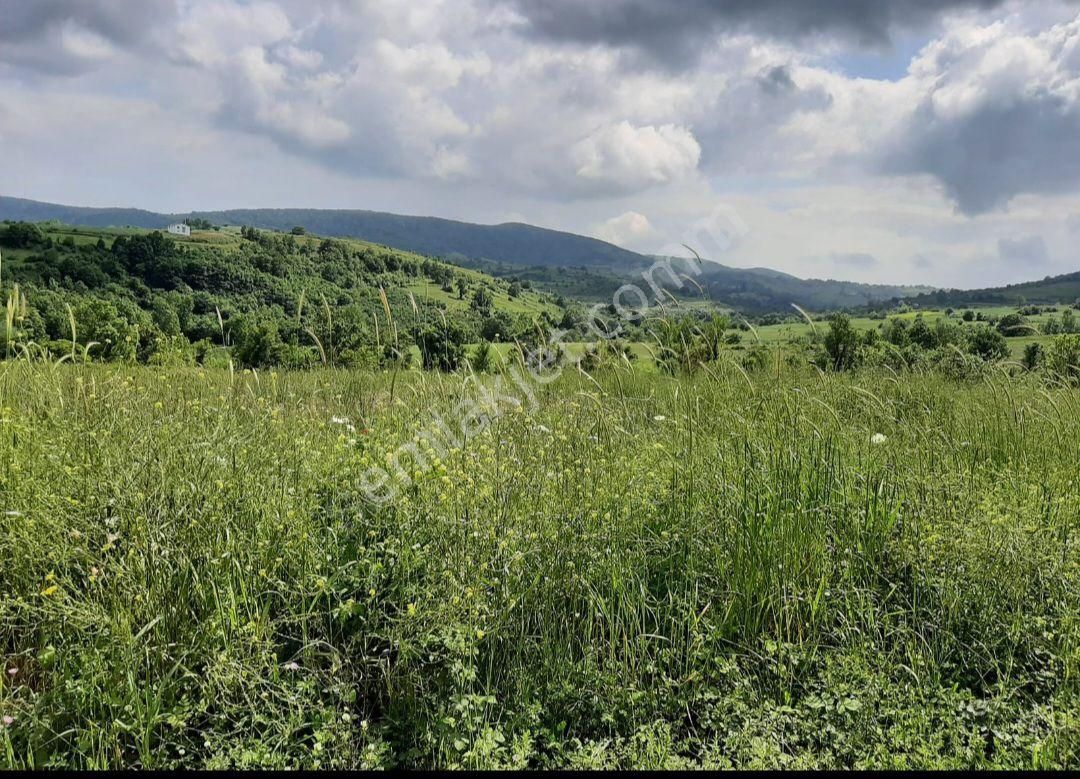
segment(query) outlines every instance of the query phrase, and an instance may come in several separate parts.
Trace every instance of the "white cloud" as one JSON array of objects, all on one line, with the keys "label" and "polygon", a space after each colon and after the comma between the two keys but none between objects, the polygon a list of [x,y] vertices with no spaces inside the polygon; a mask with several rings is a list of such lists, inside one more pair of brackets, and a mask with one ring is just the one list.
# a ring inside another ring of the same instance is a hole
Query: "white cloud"
[{"label": "white cloud", "polygon": [[627,211],[604,222],[596,227],[593,231],[593,235],[600,239],[623,247],[632,249],[642,246],[646,240],[653,238],[656,234],[656,230],[645,215],[635,211]]},{"label": "white cloud", "polygon": [[636,127],[625,120],[599,129],[577,143],[572,149],[572,158],[579,178],[595,184],[603,190],[623,192],[639,190],[650,186],[670,183],[689,176],[695,171],[701,155],[701,149],[690,130],[673,124]]}]

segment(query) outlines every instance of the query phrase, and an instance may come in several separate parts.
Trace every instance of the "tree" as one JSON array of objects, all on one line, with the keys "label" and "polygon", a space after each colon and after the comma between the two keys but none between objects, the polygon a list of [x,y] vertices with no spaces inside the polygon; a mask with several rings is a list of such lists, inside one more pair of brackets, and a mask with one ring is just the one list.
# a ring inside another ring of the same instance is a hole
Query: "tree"
[{"label": "tree", "polygon": [[1025,346],[1021,362],[1025,369],[1029,371],[1035,370],[1042,361],[1043,357],[1042,346],[1038,343],[1030,343]]},{"label": "tree", "polygon": [[507,341],[513,333],[514,327],[513,323],[509,315],[503,311],[498,311],[486,318],[481,324],[480,335],[483,339],[490,342]]},{"label": "tree", "polygon": [[301,236],[306,235],[306,229],[301,226],[294,226],[290,231],[292,235],[297,236]]},{"label": "tree", "polygon": [[151,309],[151,314],[155,325],[164,335],[172,337],[181,335],[181,326],[177,312],[164,297],[159,296],[154,299]]},{"label": "tree", "polygon": [[240,363],[247,367],[262,368],[276,363],[282,346],[276,322],[259,322],[249,326],[245,321],[233,334],[235,345],[234,353]]},{"label": "tree", "polygon": [[985,326],[981,326],[969,332],[968,349],[969,353],[977,355],[987,362],[994,362],[1007,358],[1010,352],[1008,344],[1004,336],[996,329]]},{"label": "tree", "polygon": [[1074,334],[1066,334],[1054,338],[1047,350],[1045,358],[1045,364],[1048,371],[1057,378],[1075,385],[1080,383],[1080,335]]},{"label": "tree", "polygon": [[1003,316],[998,321],[996,326],[998,331],[1006,336],[1020,336],[1026,328],[1026,320],[1020,313],[1011,313]]},{"label": "tree", "polygon": [[424,369],[429,370],[439,369],[448,373],[458,369],[464,357],[464,335],[461,329],[451,322],[445,326],[437,328],[429,325],[417,328],[414,334],[414,339],[420,350]]},{"label": "tree", "polygon": [[832,369],[837,371],[841,371],[851,368],[855,365],[858,343],[858,334],[852,325],[849,317],[843,314],[837,314],[829,319],[829,329],[824,338],[825,351]]},{"label": "tree", "polygon": [[519,297],[522,291],[521,283],[515,281],[509,285],[508,290],[508,296],[511,298],[515,298]]},{"label": "tree", "polygon": [[489,371],[493,366],[493,350],[491,344],[485,340],[477,345],[469,359],[472,369],[478,373],[483,373]]},{"label": "tree", "polygon": [[45,236],[37,225],[25,222],[16,222],[7,226],[4,230],[0,231],[0,244],[13,248],[27,248],[45,242]]},{"label": "tree", "polygon": [[935,333],[929,326],[921,315],[918,315],[907,330],[908,341],[923,349],[928,350],[934,349],[938,345]]},{"label": "tree", "polygon": [[969,309],[964,311],[962,317],[964,322],[971,322],[975,320],[976,316],[973,310]]},{"label": "tree", "polygon": [[455,285],[458,292],[458,297],[463,300],[466,292],[468,288],[468,285],[464,277],[458,276],[455,282]]},{"label": "tree", "polygon": [[484,316],[490,315],[493,303],[490,293],[484,287],[480,287],[474,292],[471,303],[471,308]]}]

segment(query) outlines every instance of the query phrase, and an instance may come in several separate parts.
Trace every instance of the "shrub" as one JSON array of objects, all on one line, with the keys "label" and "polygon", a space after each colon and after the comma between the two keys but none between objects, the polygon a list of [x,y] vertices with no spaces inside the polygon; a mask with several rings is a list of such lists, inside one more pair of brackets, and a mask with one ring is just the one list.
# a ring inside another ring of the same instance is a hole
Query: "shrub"
[{"label": "shrub", "polygon": [[1066,334],[1054,338],[1046,352],[1045,365],[1048,372],[1055,377],[1072,384],[1080,384],[1080,334]]},{"label": "shrub", "polygon": [[465,355],[464,336],[460,328],[452,323],[441,327],[424,326],[415,330],[414,337],[417,345],[420,349],[423,366],[426,370],[437,369],[448,373],[458,369]]},{"label": "shrub", "polygon": [[1029,371],[1033,371],[1039,366],[1043,359],[1043,351],[1040,343],[1030,343],[1025,346],[1021,362],[1025,369]]},{"label": "shrub", "polygon": [[1010,352],[1008,344],[1004,336],[998,330],[984,326],[971,330],[968,337],[968,349],[969,353],[976,355],[988,362],[994,362],[1002,360],[1008,357]]},{"label": "shrub", "polygon": [[842,314],[837,314],[830,318],[828,331],[824,337],[824,347],[829,366],[834,370],[841,371],[854,367],[857,355],[859,338],[848,317]]},{"label": "shrub", "polygon": [[471,368],[478,373],[484,373],[490,371],[494,366],[492,345],[487,341],[481,341],[475,348],[472,353],[469,360]]}]

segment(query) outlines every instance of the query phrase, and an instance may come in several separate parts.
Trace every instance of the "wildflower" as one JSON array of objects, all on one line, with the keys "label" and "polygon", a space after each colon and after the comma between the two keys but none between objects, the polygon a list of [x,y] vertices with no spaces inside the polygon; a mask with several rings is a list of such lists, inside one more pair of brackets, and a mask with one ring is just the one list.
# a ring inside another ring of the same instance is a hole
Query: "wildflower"
[{"label": "wildflower", "polygon": [[407,614],[409,617],[413,617],[417,614],[417,609],[415,603],[409,603],[407,606]]},{"label": "wildflower", "polygon": [[53,584],[42,590],[40,594],[45,597],[50,597],[56,594],[59,590],[59,585]]},{"label": "wildflower", "polygon": [[12,677],[18,674],[18,668],[14,667],[10,667],[12,668],[7,669],[7,674]]},{"label": "wildflower", "polygon": [[879,433],[875,433],[871,438],[871,443],[875,445],[879,445],[887,441],[887,437],[883,434]]},{"label": "wildflower", "polygon": [[537,429],[541,432],[546,434],[550,434],[551,430],[547,427],[541,424],[537,426]]},{"label": "wildflower", "polygon": [[283,665],[283,668],[288,671],[293,672],[299,671],[300,667],[298,663],[294,661],[292,661]]},{"label": "wildflower", "polygon": [[666,416],[662,415],[657,415],[653,416],[653,421],[657,422],[661,422],[666,420]]},{"label": "wildflower", "polygon": [[477,640],[481,640],[485,637],[485,632],[481,629],[477,628],[479,629],[476,629],[475,634]]},{"label": "wildflower", "polygon": [[14,718],[9,715],[4,715],[0,720],[4,727],[10,727],[14,722]]}]

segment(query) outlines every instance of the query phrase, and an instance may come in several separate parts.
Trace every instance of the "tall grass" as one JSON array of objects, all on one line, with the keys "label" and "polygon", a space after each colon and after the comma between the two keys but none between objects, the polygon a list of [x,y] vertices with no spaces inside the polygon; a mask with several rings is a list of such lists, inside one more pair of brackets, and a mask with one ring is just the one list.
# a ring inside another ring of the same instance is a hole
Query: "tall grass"
[{"label": "tall grass", "polygon": [[362,497],[360,474],[421,432],[430,409],[453,421],[463,380],[407,371],[373,375],[331,370],[260,374],[79,364],[49,367],[25,360],[0,364],[0,653],[4,661],[0,763],[10,767],[448,766],[1043,767],[1076,763],[1079,565],[1075,539],[1080,451],[1080,392],[1004,377],[961,386],[929,374],[907,382],[888,374],[746,373],[724,363],[699,377],[679,379],[616,369],[590,377],[572,373],[536,390],[541,406],[534,415],[505,408],[486,431],[419,473],[399,501],[377,508]]}]

